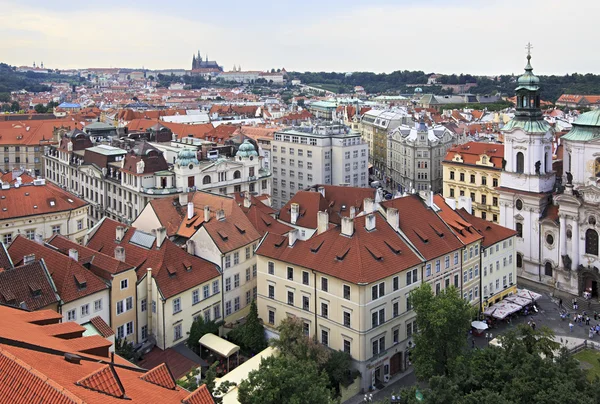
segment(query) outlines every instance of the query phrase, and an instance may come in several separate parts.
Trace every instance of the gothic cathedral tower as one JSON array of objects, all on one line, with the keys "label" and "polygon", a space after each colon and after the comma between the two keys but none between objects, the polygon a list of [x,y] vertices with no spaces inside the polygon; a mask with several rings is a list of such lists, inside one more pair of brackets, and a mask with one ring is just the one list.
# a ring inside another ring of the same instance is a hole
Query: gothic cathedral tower
[{"label": "gothic cathedral tower", "polygon": [[504,135],[504,163],[499,191],[500,195],[500,224],[517,231],[516,259],[518,276],[534,281],[553,285],[553,279],[544,273],[540,248],[541,223],[552,201],[552,194],[555,184],[555,174],[552,168],[552,152],[553,130],[544,119],[540,108],[539,79],[533,73],[533,69],[530,63],[531,57],[530,50],[532,46],[528,44],[527,64],[523,75],[518,78],[518,85],[516,89],[516,116],[502,128]]}]

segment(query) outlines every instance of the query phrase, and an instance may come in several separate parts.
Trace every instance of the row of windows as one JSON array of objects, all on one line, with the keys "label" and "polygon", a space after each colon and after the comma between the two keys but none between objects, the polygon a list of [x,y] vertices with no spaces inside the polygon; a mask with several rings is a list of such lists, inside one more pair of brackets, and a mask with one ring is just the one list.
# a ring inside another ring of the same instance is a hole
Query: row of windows
[{"label": "row of windows", "polygon": [[[242,308],[240,305],[240,296],[234,298],[233,303],[233,310],[232,307],[232,301],[230,300],[225,302],[225,316],[228,316],[238,311]],[[245,297],[245,305],[244,307],[250,304],[252,300],[257,298],[257,287],[255,286],[252,291],[248,290]]]},{"label": "row of windows", "polygon": [[[232,267],[232,256],[233,258],[233,265],[238,265],[240,262],[240,251],[236,251],[232,254],[225,255],[224,260],[224,266],[226,269]],[[245,260],[249,259],[254,256],[255,256],[256,244],[251,245],[253,246],[245,246]]]},{"label": "row of windows", "polygon": [[[173,314],[176,314],[182,311],[181,301],[181,297],[178,297],[173,300]],[[200,296],[200,289],[198,288],[192,291],[192,306],[198,303],[201,301]],[[211,295],[211,289],[209,285],[203,285],[202,292],[203,300],[209,298]],[[219,280],[215,280],[212,284],[212,295],[220,293],[219,292]]]},{"label": "row of windows", "polygon": [[[480,185],[485,186],[487,186],[487,177],[482,175],[480,179]],[[469,183],[474,184],[476,184],[476,175],[474,174],[470,174],[469,177]],[[494,187],[498,187],[499,182],[499,178],[492,178],[492,186]],[[462,182],[466,182],[465,179],[465,173],[459,173],[459,181]],[[449,172],[450,180],[455,180],[455,174],[454,170]]]},{"label": "row of windows", "polygon": [[[497,292],[499,292],[505,289],[509,286],[513,284],[513,273],[508,273],[510,274],[502,276],[502,286],[501,288],[500,278],[496,279],[496,280],[489,283],[489,287],[488,285],[483,286],[483,290],[484,298],[486,299],[490,296]],[[489,296],[488,294],[489,291]]]},{"label": "row of windows", "polygon": [[[6,247],[12,242],[13,238],[13,232],[9,233],[4,233],[2,236],[2,241]],[[25,237],[31,240],[35,239],[35,229],[30,229],[25,231]],[[54,225],[51,227],[52,235],[61,234],[61,225]],[[83,220],[77,220],[77,229],[82,231],[83,227]]]},{"label": "row of windows", "polygon": [[[252,268],[248,267],[245,271],[245,278],[246,282],[250,281],[252,278],[256,278],[257,274],[257,266],[255,263]],[[233,275],[234,282],[233,283],[233,289],[240,287],[240,273]],[[228,292],[232,290],[231,277],[225,278],[225,292]]]},{"label": "row of windows", "polygon": [[[79,313],[80,311],[80,318],[86,317],[90,315],[90,304],[85,304],[80,307]],[[77,321],[77,309],[72,309],[67,312],[67,321]],[[101,298],[93,302],[93,307],[94,313],[101,311],[103,306]]]}]

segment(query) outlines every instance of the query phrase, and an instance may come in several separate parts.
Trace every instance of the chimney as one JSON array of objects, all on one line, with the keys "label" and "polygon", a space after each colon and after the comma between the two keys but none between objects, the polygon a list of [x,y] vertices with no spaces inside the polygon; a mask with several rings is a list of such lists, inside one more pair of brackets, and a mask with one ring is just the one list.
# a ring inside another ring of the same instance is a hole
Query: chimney
[{"label": "chimney", "polygon": [[216,216],[217,220],[221,221],[225,219],[225,214],[223,209],[219,209],[218,211],[217,209]]},{"label": "chimney", "polygon": [[44,242],[42,234],[36,233],[34,236],[34,241],[38,243],[39,244],[44,244]]},{"label": "chimney", "polygon": [[363,209],[366,215],[367,214],[372,213],[374,210],[374,200],[370,198],[365,198],[363,201]]},{"label": "chimney", "polygon": [[185,206],[188,202],[188,194],[187,192],[183,192],[178,195],[179,201],[180,206]]},{"label": "chimney", "polygon": [[187,218],[188,220],[192,218],[193,217],[195,213],[194,212],[194,203],[192,202],[188,202],[187,205]]},{"label": "chimney", "polygon": [[125,230],[126,229],[122,226],[117,226],[116,229],[116,240],[117,242],[121,242],[124,236]]},{"label": "chimney", "polygon": [[397,232],[399,231],[399,214],[398,209],[394,208],[388,208],[386,213],[386,217],[387,221],[392,228]]},{"label": "chimney", "polygon": [[72,248],[68,250],[69,254],[69,257],[74,260],[77,261],[78,261],[78,250],[73,248]]},{"label": "chimney", "polygon": [[341,226],[341,234],[350,237],[353,235],[354,229],[354,219],[347,217],[342,217]]},{"label": "chimney", "polygon": [[329,216],[327,212],[325,211],[320,211],[319,210],[317,219],[318,221],[317,234],[320,234],[324,232],[328,229],[329,220]]},{"label": "chimney", "polygon": [[298,238],[299,229],[295,229],[291,231],[288,234],[289,247],[293,247]]},{"label": "chimney", "polygon": [[299,214],[299,204],[297,203],[292,203],[291,206],[291,222],[292,224],[296,224]]},{"label": "chimney", "polygon": [[210,206],[206,205],[204,207],[204,221],[207,222],[210,220]]},{"label": "chimney", "polygon": [[376,227],[376,217],[374,213],[369,213],[371,214],[367,214],[365,220],[365,228],[367,231],[371,231],[375,229]]},{"label": "chimney", "polygon": [[186,242],[186,249],[187,253],[191,255],[195,255],[195,243],[193,240],[189,239]]},{"label": "chimney", "polygon": [[119,260],[120,261],[125,262],[125,251],[124,247],[120,246],[116,246],[114,252],[115,259]]},{"label": "chimney", "polygon": [[35,260],[35,254],[28,254],[23,257],[23,265],[27,265],[34,262]]},{"label": "chimney", "polygon": [[463,196],[459,196],[458,201],[458,209],[464,208],[469,214],[472,214],[472,201],[469,197]]},{"label": "chimney", "polygon": [[249,192],[245,192],[244,197],[243,206],[246,208],[250,208],[251,206],[251,201],[250,194]]},{"label": "chimney", "polygon": [[147,308],[146,310],[147,314],[147,322],[148,336],[153,335],[153,326],[152,319],[153,305],[152,282],[152,268],[147,268],[147,275],[146,279],[147,287],[147,294],[146,298]]},{"label": "chimney", "polygon": [[318,187],[318,192],[320,192],[321,193],[324,198],[325,196],[325,188],[323,187]]},{"label": "chimney", "polygon": [[456,200],[453,198],[444,198],[447,205],[454,210],[456,210]]},{"label": "chimney", "polygon": [[350,207],[350,212],[349,217],[351,218],[355,218],[356,214],[356,208],[353,206]]},{"label": "chimney", "polygon": [[157,248],[160,248],[164,242],[166,238],[167,234],[166,233],[166,229],[165,227],[161,227],[157,229],[156,229],[155,233],[156,237],[156,244]]}]

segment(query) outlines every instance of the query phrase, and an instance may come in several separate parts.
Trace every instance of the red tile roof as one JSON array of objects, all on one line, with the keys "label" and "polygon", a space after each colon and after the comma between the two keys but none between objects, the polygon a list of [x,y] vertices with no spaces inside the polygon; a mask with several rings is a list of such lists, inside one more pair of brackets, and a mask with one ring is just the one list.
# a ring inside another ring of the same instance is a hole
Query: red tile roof
[{"label": "red tile roof", "polygon": [[0,269],[9,269],[14,267],[13,263],[12,262],[4,244],[0,242]]},{"label": "red tile roof", "polygon": [[461,209],[457,211],[462,217],[474,226],[481,235],[483,235],[482,245],[487,248],[499,242],[517,234],[516,231],[510,229],[496,224],[470,214],[465,209]]},{"label": "red tile roof", "polygon": [[125,235],[120,243],[116,243],[116,227],[125,225],[107,218],[104,218],[88,242],[89,248],[106,253],[114,252],[115,247],[122,246],[125,250],[125,262],[130,265],[136,267],[138,279],[144,276],[147,268],[152,268],[152,275],[164,297],[169,298],[189,289],[199,285],[221,275],[216,266],[208,261],[188,253],[167,238],[158,250],[155,241],[149,249],[130,242],[132,236],[139,231],[133,227],[126,227]]},{"label": "red tile roof", "polygon": [[96,316],[90,320],[90,322],[98,331],[102,337],[107,338],[115,334],[113,330],[100,316]]},{"label": "red tile roof", "polygon": [[76,382],[77,385],[117,398],[125,398],[125,392],[121,382],[118,377],[113,367],[109,365],[104,365],[104,366]]},{"label": "red tile roof", "polygon": [[205,384],[203,384],[195,391],[186,397],[182,402],[182,404],[214,404],[214,401],[209,391]]},{"label": "red tile roof", "polygon": [[42,260],[12,269],[8,268],[0,271],[0,303],[16,306],[24,305],[28,310],[38,310],[53,304],[60,302],[60,298],[55,288],[51,278]]},{"label": "red tile roof", "polygon": [[[78,262],[49,247],[37,243],[19,235],[13,241],[9,247],[8,251],[14,263],[17,264],[21,263],[25,255],[35,254],[35,259],[43,259],[46,266],[53,280],[59,295],[65,303],[108,289],[108,287],[104,281],[86,269]],[[85,281],[85,285],[79,283]]]},{"label": "red tile roof", "polygon": [[0,195],[3,197],[0,200],[0,220],[53,213],[61,212],[79,208],[88,204],[85,201],[73,195],[50,183],[46,183],[43,185],[23,184],[17,188],[13,185],[8,189],[0,189]]},{"label": "red tile roof", "polygon": [[434,204],[441,209],[438,214],[444,222],[448,225],[463,244],[466,245],[473,243],[484,238],[477,231],[471,223],[460,216],[457,212],[447,205],[444,199],[441,195],[434,195]]},{"label": "red tile roof", "polygon": [[181,224],[181,223],[187,212],[187,206],[182,206],[180,205],[177,197],[173,198],[159,198],[151,200],[149,204],[162,226],[166,228],[168,237],[175,236]]},{"label": "red tile roof", "polygon": [[146,354],[138,365],[144,368],[154,368],[164,363],[166,363],[174,377],[178,379],[182,378],[192,370],[198,366],[198,364],[192,360],[182,355],[172,348],[164,350],[154,347],[150,352]]},{"label": "red tile roof", "polygon": [[41,144],[49,144],[53,142],[53,133],[55,129],[63,127],[69,130],[77,128],[81,128],[81,125],[69,119],[59,120],[51,119],[49,120],[37,120],[15,121],[0,121],[0,145],[11,145],[38,146]]},{"label": "red tile roof", "polygon": [[[444,163],[475,166],[480,159],[482,155],[486,155],[492,164],[494,169],[501,170],[504,153],[504,145],[500,144],[474,142],[470,142],[465,144],[454,146],[448,150],[444,160]],[[456,162],[452,161],[457,153],[460,155],[463,161],[464,162]],[[493,167],[478,166],[480,167],[489,169]]]},{"label": "red tile roof", "polygon": [[176,383],[172,374],[168,367],[164,362],[140,376],[140,380],[141,379],[159,386],[170,389],[176,389]]},{"label": "red tile roof", "polygon": [[385,209],[392,207],[398,209],[399,215],[399,223],[400,229],[426,260],[430,260],[459,249],[463,247],[461,242],[448,228],[432,209],[425,204],[418,195],[407,195],[409,196],[394,199],[382,202],[381,206]]},{"label": "red tile roof", "polygon": [[[261,236],[264,236],[267,232],[282,235],[286,234],[294,228],[283,223],[262,211],[258,206],[253,204],[250,208],[242,208],[246,216]],[[264,205],[261,201],[259,204]]]},{"label": "red tile roof", "polygon": [[18,173],[21,171],[20,170],[15,172],[9,171],[5,173],[0,176],[0,181],[2,181],[2,183],[8,183],[13,184],[17,181],[17,177],[21,177],[22,184],[23,183],[32,183],[34,179],[33,177],[32,177],[28,174],[24,172]]},{"label": "red tile roof", "polygon": [[350,237],[340,234],[340,228],[336,227],[317,235],[306,241],[297,240],[292,248],[288,246],[288,237],[270,234],[266,237],[258,248],[257,253],[263,256],[311,269],[355,284],[364,283],[371,283],[421,264],[421,260],[405,242],[399,236],[380,213],[374,213],[376,223],[375,230],[368,231],[365,227],[366,215],[354,218],[354,234]]}]

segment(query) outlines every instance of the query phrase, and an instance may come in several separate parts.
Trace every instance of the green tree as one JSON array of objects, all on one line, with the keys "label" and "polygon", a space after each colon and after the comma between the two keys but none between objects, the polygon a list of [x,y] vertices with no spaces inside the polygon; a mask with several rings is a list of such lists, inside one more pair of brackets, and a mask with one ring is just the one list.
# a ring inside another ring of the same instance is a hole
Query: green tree
[{"label": "green tree", "polygon": [[236,383],[228,381],[223,381],[217,386],[216,380],[217,376],[216,369],[220,362],[216,361],[207,370],[204,378],[198,383],[197,378],[201,371],[201,368],[197,368],[192,370],[183,378],[177,381],[177,384],[189,391],[194,391],[201,385],[205,384],[213,399],[216,404],[222,404],[222,396],[229,391],[231,387],[236,386]]},{"label": "green tree", "polygon": [[223,321],[215,322],[214,320],[206,321],[204,320],[203,316],[199,316],[192,324],[189,333],[188,339],[186,343],[188,347],[194,351],[195,353],[200,354],[200,346],[199,341],[201,337],[208,333],[211,333],[217,335],[219,334],[219,329],[224,323]]},{"label": "green tree", "polygon": [[262,360],[259,369],[250,372],[247,379],[240,383],[238,391],[238,400],[243,404],[295,404],[316,403],[331,404],[335,403],[332,392],[328,387],[328,378],[325,372],[319,372],[316,364],[310,361],[298,361],[289,356],[281,355],[279,356],[271,356]]},{"label": "green tree", "polygon": [[250,352],[255,354],[263,350],[268,346],[264,331],[264,327],[261,323],[258,314],[257,307],[255,301],[252,301],[249,313],[246,319],[245,323],[234,329],[228,334],[228,338],[233,342],[241,347],[246,352]]},{"label": "green tree", "polygon": [[48,110],[43,104],[39,103],[34,106],[34,109],[36,113],[46,113]]},{"label": "green tree", "polygon": [[115,353],[120,356],[129,361],[134,362],[134,363],[140,359],[141,354],[135,351],[133,342],[129,342],[125,339],[116,339],[115,344]]},{"label": "green tree", "polygon": [[17,101],[13,101],[11,104],[11,109],[10,107],[11,112],[18,112],[20,110],[20,106],[18,102]]},{"label": "green tree", "polygon": [[436,295],[432,294],[431,284],[425,283],[411,292],[410,299],[417,316],[416,321],[418,331],[414,337],[415,345],[412,354],[416,374],[419,379],[425,380],[437,375],[448,375],[455,361],[461,354],[466,347],[467,341],[466,337],[470,327],[470,322],[473,314],[471,306],[462,298],[454,287],[447,288]]},{"label": "green tree", "polygon": [[299,361],[304,360],[310,361],[315,363],[321,367],[325,365],[329,359],[331,352],[328,348],[318,342],[314,339],[309,337],[304,334],[303,323],[301,319],[294,317],[288,317],[282,321],[278,328],[279,334],[279,339],[272,340],[272,345],[280,350],[283,355],[290,356]]},{"label": "green tree", "polygon": [[336,396],[340,396],[340,385],[345,387],[349,386],[360,373],[357,370],[353,369],[351,355],[342,351],[332,351],[326,363],[324,364],[323,369],[327,374],[329,378],[329,386],[334,389]]}]

